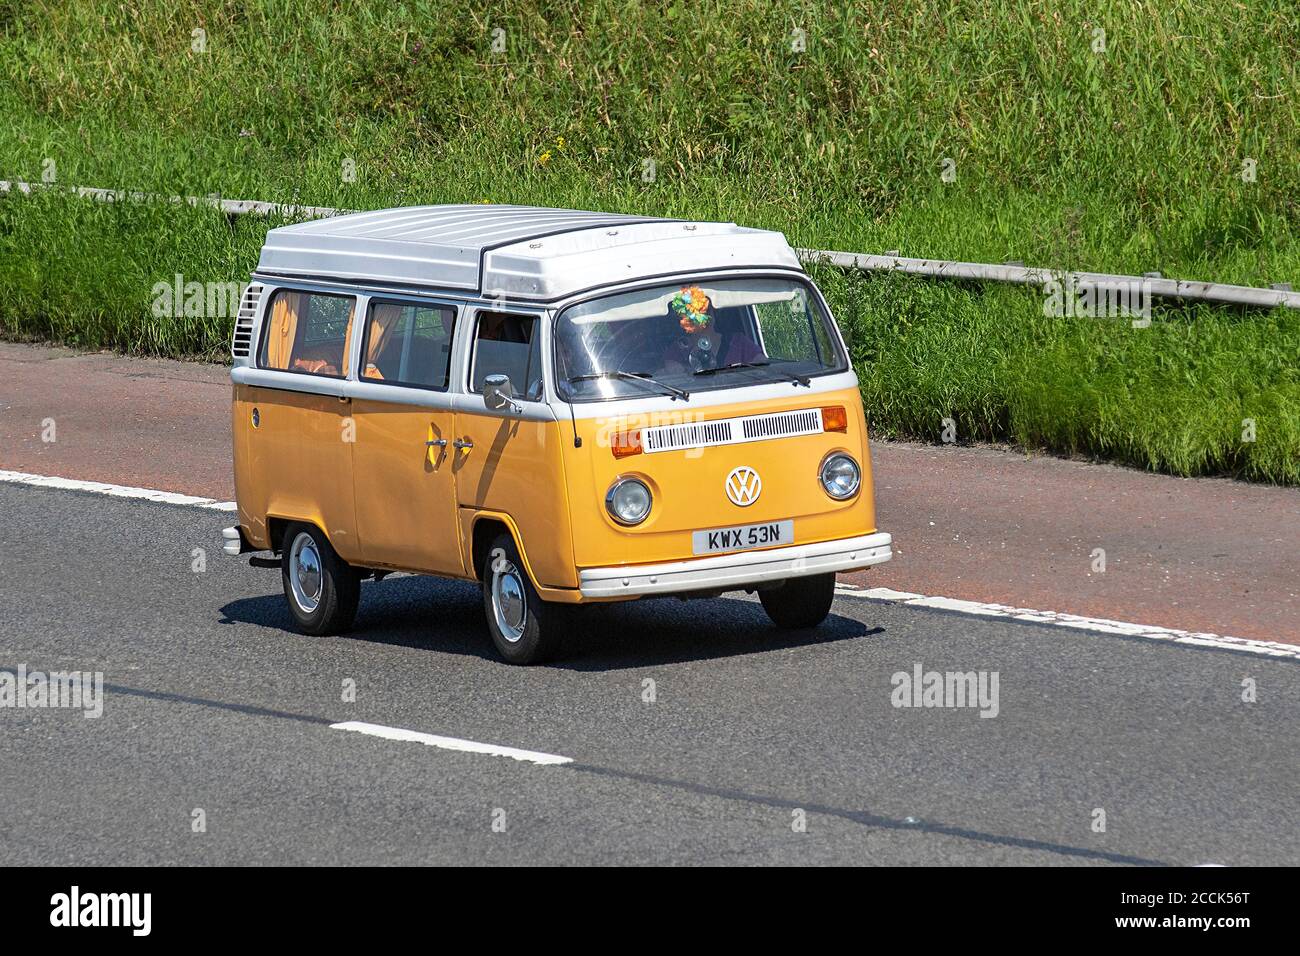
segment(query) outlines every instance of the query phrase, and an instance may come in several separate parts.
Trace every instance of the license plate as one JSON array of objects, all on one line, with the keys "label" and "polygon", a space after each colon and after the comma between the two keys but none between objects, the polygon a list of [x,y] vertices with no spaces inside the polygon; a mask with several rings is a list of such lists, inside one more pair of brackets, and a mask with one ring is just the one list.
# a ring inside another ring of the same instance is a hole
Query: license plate
[{"label": "license plate", "polygon": [[697,555],[741,550],[793,543],[793,520],[697,531],[693,532],[693,553]]}]

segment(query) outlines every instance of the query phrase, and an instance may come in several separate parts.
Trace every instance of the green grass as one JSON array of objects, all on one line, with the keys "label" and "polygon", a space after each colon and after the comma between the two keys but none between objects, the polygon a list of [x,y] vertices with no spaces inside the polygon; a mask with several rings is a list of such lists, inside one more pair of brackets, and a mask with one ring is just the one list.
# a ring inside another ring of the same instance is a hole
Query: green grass
[{"label": "green grass", "polygon": [[[1300,282],[1300,7],[1278,0],[1228,8],[1203,0],[1154,3],[927,0],[820,10],[787,0],[453,4],[343,4],[305,2],[0,3],[0,178],[38,180],[51,159],[62,183],[368,208],[423,202],[519,202],[725,219],[783,230],[796,245],[1140,273],[1247,283]],[[1179,474],[1223,474],[1300,484],[1299,335],[1294,316],[1195,308],[1157,312],[1154,326],[1043,317],[1037,291],[842,277],[818,270],[852,342],[877,433],[935,440],[943,417],[955,418],[960,440],[986,439],[1099,456]],[[0,199],[0,330],[4,335],[155,354],[215,356],[224,351],[229,323],[152,318],[149,289],[178,272],[196,281],[241,279],[254,264],[267,221],[159,205],[111,206],[47,196]],[[506,52],[492,52],[490,29],[505,28]],[[1242,418],[1256,420],[1257,441],[1241,442]],[[206,52],[191,51],[191,30],[206,29]],[[807,51],[790,51],[793,28],[806,31]],[[956,160],[956,182],[940,180],[943,158]],[[1092,51],[1097,26],[1106,29],[1106,53]],[[1254,183],[1240,177],[1245,158],[1257,161]],[[655,182],[641,180],[645,160],[656,162]],[[355,162],[355,182],[341,175],[344,160]]]},{"label": "green grass", "polygon": [[956,423],[956,440],[1004,442],[1105,459],[1179,475],[1229,474],[1253,480],[1300,485],[1300,313],[1282,310],[1250,314],[1205,307],[1155,308],[1150,328],[1135,328],[1122,319],[1070,320],[1045,317],[1037,290],[934,282],[898,276],[866,277],[817,268],[814,274],[832,302],[850,346],[875,436],[942,441],[945,417]]},{"label": "green grass", "polygon": [[219,359],[228,354],[233,319],[155,318],[151,311],[155,283],[171,283],[178,272],[189,282],[248,280],[270,221],[254,216],[227,218],[223,213],[164,203],[109,204],[52,193],[0,198],[0,334],[13,339],[57,342],[88,349],[108,348],[138,354]]}]

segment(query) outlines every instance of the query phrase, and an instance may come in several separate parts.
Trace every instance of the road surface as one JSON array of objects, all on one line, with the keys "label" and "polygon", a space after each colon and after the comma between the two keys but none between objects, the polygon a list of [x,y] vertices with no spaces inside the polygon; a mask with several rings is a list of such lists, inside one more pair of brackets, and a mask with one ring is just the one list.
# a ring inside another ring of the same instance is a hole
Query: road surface
[{"label": "road surface", "polygon": [[[480,597],[473,585],[406,576],[366,583],[354,634],[311,639],[289,632],[277,571],[254,569],[218,550],[228,513],[0,483],[0,670],[103,672],[103,716],[89,720],[75,709],[0,709],[0,864],[534,864],[1300,864],[1300,662],[1237,651],[1114,636],[844,596],[823,629],[791,634],[772,629],[757,603],[739,598],[686,603],[670,599],[596,608],[564,659],[547,667],[515,668],[496,662],[485,635]],[[997,673],[996,717],[971,707],[896,707],[894,675],[922,670]],[[541,764],[334,729],[346,721],[572,758],[568,764]],[[1247,679],[1257,690],[1253,704],[1241,699]]]},{"label": "road surface", "polygon": [[[1218,479],[1185,480],[1115,467],[990,449],[875,442],[872,447],[879,525],[894,535],[895,559],[849,581],[862,585],[1264,640],[1300,642],[1300,491]],[[150,488],[227,500],[233,496],[230,444],[228,369],[217,365],[154,360],[0,343],[0,469]],[[1094,571],[1097,548],[1105,551],[1105,572]]]}]

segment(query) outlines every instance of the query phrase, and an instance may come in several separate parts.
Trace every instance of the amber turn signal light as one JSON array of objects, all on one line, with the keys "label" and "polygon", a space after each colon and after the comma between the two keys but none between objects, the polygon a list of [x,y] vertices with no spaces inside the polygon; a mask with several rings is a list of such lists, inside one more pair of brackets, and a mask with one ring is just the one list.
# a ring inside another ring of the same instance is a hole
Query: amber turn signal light
[{"label": "amber turn signal light", "polygon": [[842,406],[829,406],[821,408],[823,432],[847,432],[848,418],[846,408]]},{"label": "amber turn signal light", "polygon": [[614,433],[611,442],[611,449],[615,459],[620,459],[634,455],[641,454],[643,450],[640,429],[633,429]]}]

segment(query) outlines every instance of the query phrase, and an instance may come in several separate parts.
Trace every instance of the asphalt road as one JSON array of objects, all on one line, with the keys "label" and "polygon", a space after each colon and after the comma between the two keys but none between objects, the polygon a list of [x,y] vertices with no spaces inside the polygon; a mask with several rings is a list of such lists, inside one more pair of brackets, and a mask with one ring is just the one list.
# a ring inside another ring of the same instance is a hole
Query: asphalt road
[{"label": "asphalt road", "polygon": [[[1010,605],[1260,640],[1300,643],[1300,490],[1220,479],[1181,479],[1124,468],[988,448],[874,441],[871,450],[879,528],[894,535],[894,560],[845,581],[935,596]],[[0,342],[0,469],[164,490],[225,500],[233,499],[229,369],[221,365],[138,358]],[[1095,572],[1096,548],[1105,551],[1106,572]]]},{"label": "asphalt road", "polygon": [[[844,597],[823,629],[791,635],[774,630],[753,600],[655,601],[594,609],[562,662],[542,668],[509,668],[491,655],[474,586],[406,576],[365,584],[356,631],[345,638],[308,638],[289,632],[277,574],[220,554],[223,513],[0,484],[0,669],[103,671],[106,684],[103,717],[86,720],[79,711],[0,708],[0,865],[201,863],[1052,864],[1300,864],[1300,664],[1225,650],[1171,645]],[[969,708],[894,708],[891,674],[923,669],[998,672],[998,716],[988,719]],[[349,719],[568,756],[574,764],[544,766],[343,732],[328,725]],[[1244,678],[1256,681],[1258,702],[1241,701]],[[192,571],[195,547],[206,548],[206,571]],[[207,832],[192,832],[193,810],[204,810]],[[346,679],[356,682],[356,702],[342,700]],[[1093,831],[1098,807],[1106,812],[1106,832]],[[791,827],[802,809],[807,832]]]}]

